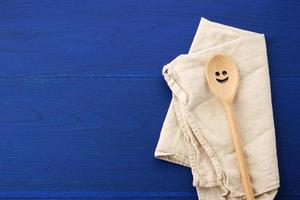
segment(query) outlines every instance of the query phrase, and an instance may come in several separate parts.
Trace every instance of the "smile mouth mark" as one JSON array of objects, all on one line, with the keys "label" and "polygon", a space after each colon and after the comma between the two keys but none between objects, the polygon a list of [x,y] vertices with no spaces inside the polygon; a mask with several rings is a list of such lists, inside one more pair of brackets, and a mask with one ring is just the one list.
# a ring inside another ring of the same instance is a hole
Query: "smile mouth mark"
[{"label": "smile mouth mark", "polygon": [[227,81],[229,78],[230,77],[228,77],[224,79],[220,79],[216,78],[216,79],[219,83],[223,83]]}]

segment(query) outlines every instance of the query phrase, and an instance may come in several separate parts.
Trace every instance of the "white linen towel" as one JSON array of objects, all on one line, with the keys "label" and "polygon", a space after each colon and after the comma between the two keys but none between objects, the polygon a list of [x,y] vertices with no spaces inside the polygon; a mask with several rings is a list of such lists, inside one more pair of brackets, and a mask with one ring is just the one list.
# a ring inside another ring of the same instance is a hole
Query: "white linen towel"
[{"label": "white linen towel", "polygon": [[240,128],[242,143],[256,199],[261,200],[273,200],[279,187],[279,178],[271,96],[267,55],[264,35],[235,28],[211,22],[206,19],[202,18],[188,54],[179,56],[163,68],[163,74],[172,92],[172,100],[162,128],[160,136],[155,152],[155,158],[186,166],[191,168],[193,176],[193,184],[197,191],[200,200],[246,199],[241,181],[235,153],[230,134],[225,113],[222,104],[213,95],[209,89],[205,77],[204,68],[209,58],[217,54],[223,54],[231,56],[239,68],[240,82],[234,102],[234,105]]}]

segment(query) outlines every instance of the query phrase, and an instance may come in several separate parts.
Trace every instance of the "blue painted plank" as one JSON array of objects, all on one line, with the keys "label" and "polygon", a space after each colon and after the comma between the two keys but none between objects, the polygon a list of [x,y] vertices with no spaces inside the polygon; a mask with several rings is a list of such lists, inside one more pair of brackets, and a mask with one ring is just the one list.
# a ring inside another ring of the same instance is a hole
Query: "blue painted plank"
[{"label": "blue painted plank", "polygon": [[[145,196],[153,194],[161,196],[171,193],[176,197],[176,192],[187,194],[187,198],[194,199],[195,194],[192,184],[190,169],[154,159],[153,153],[170,99],[170,92],[162,78],[143,78],[135,79],[131,78],[113,79],[94,78],[90,79],[82,78],[1,78],[0,83],[0,127],[1,131],[0,150],[0,197],[10,194],[11,199],[23,194],[30,198],[49,193],[49,198],[59,197],[60,193],[54,193],[73,191],[78,194],[89,195],[89,191],[95,191],[97,195],[114,194],[121,199],[118,195],[131,193],[135,195],[140,192]],[[300,106],[297,101],[300,97],[300,80],[295,78],[287,79],[277,78],[272,80],[273,97],[281,181],[280,199],[288,199],[285,195],[299,195],[300,174],[298,172],[300,165],[299,149],[300,135],[295,132],[298,124]],[[27,191],[22,194],[17,191]]]},{"label": "blue painted plank", "polygon": [[[197,196],[196,198],[194,195],[191,197],[141,197],[133,198],[135,197],[126,198],[122,198],[122,200],[171,200],[197,200]],[[274,200],[299,200],[299,196],[279,196]],[[61,200],[61,198],[44,198],[38,199],[40,198],[33,198],[35,199],[27,198],[21,199],[17,198],[19,199],[8,199],[11,200]],[[106,198],[100,197],[102,198],[90,198],[93,200],[119,200],[121,199],[117,197],[115,198]],[[87,200],[87,198],[69,198],[67,199],[74,200]]]},{"label": "blue painted plank", "polygon": [[[176,200],[197,200],[197,196],[196,198],[194,195],[191,197],[141,197],[133,198],[135,197],[126,198],[126,197],[121,200],[171,200],[169,199]],[[274,200],[299,200],[299,196],[279,196]],[[92,198],[90,199],[97,200],[120,200],[120,198],[116,197],[117,198],[106,198],[100,197],[102,198]],[[40,200],[44,199],[49,200],[61,200],[61,198],[42,198]],[[82,200],[87,200],[87,198],[69,198],[67,199]],[[29,199],[27,198],[22,200],[38,200],[40,199],[33,198],[35,199]],[[20,200],[22,199],[9,199],[12,200]]]},{"label": "blue painted plank", "polygon": [[2,196],[9,199],[13,198],[20,199],[20,198],[29,199],[103,199],[107,200],[116,199],[153,199],[184,199],[184,200],[197,198],[196,193],[188,192],[117,192],[119,193],[113,192],[93,192],[89,191],[79,192],[42,192],[33,191],[29,192],[11,192],[1,193],[0,200]]},{"label": "blue painted plank", "polygon": [[[139,79],[135,80],[125,79],[48,79],[40,78],[38,79],[5,79],[0,81],[0,127],[1,131],[0,150],[0,192],[13,190],[38,191],[74,191],[145,191],[168,192],[193,191],[189,169],[154,160],[153,153],[166,110],[170,99],[170,95],[162,79]],[[173,181],[175,173],[180,181],[180,184]]]},{"label": "blue painted plank", "polygon": [[300,73],[297,60],[300,49],[300,1],[275,1],[271,0],[242,2],[237,0],[223,1],[200,1],[196,0],[182,1],[167,0],[161,1],[118,0],[112,1],[105,0],[97,1],[75,0],[58,1],[46,0],[37,2],[32,0],[22,1],[0,1],[0,44],[1,76],[24,76],[28,75],[41,76],[114,76],[159,76],[161,72],[161,67],[179,54],[187,52],[201,16],[223,23],[250,30],[261,32],[266,34],[268,45],[271,76],[278,76],[299,77]]}]

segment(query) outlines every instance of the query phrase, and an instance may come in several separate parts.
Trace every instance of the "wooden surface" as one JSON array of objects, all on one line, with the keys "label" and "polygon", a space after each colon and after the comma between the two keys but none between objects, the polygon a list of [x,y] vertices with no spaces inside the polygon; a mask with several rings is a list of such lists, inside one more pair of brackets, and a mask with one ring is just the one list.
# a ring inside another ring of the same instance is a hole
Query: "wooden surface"
[{"label": "wooden surface", "polygon": [[0,146],[0,198],[5,199],[121,199],[159,199],[191,200],[196,199],[190,169],[154,159],[153,153],[171,96],[168,88],[161,75],[162,66],[178,55],[187,52],[201,16],[222,23],[254,31],[265,33],[267,41],[272,89],[273,105],[276,125],[281,184],[278,200],[300,200],[300,135],[299,131],[300,107],[300,66],[299,62],[300,42],[300,1],[293,0],[240,1],[236,0],[222,1],[189,0],[183,1],[166,0],[160,1],[133,0],[73,1],[34,0],[22,1],[0,1],[0,129],[1,133]]}]

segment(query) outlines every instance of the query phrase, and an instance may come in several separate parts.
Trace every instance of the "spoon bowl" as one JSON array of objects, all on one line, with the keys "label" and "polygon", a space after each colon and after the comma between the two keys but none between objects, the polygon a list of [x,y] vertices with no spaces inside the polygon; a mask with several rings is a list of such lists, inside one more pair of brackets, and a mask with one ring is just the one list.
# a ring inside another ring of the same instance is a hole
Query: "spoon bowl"
[{"label": "spoon bowl", "polygon": [[239,77],[238,68],[235,63],[229,56],[221,55],[216,55],[210,59],[205,68],[205,72],[208,84],[211,90],[217,98],[224,102],[230,103],[233,102],[239,83]]}]

